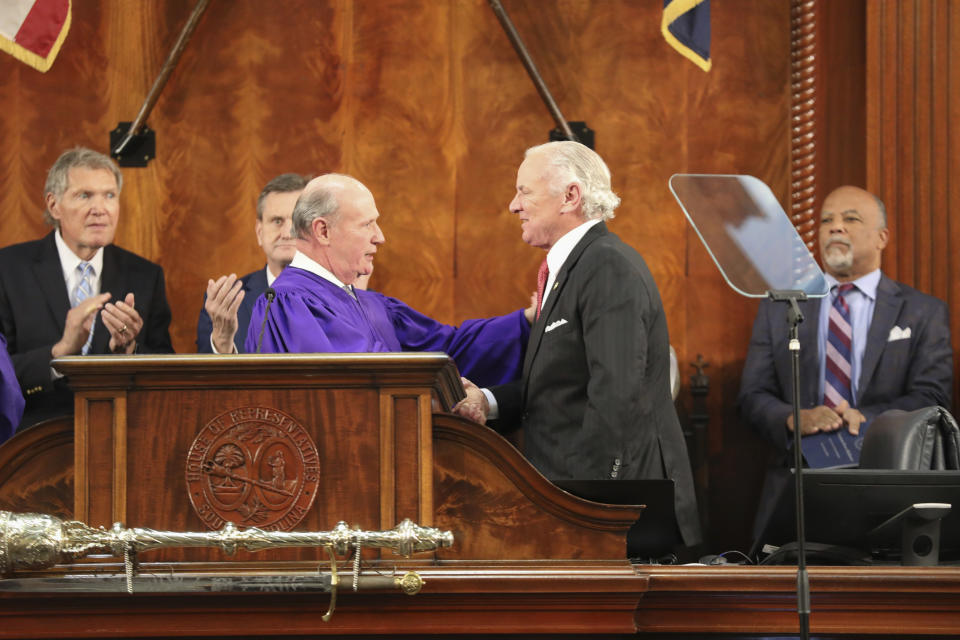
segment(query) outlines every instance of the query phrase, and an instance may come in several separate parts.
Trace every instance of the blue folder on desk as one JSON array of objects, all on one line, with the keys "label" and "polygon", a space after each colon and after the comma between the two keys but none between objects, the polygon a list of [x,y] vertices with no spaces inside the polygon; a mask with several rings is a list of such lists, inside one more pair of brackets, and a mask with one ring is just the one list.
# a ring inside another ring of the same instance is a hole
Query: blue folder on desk
[{"label": "blue folder on desk", "polygon": [[810,468],[823,468],[854,467],[858,465],[864,437],[869,423],[864,423],[861,427],[858,435],[854,436],[844,427],[832,432],[813,434],[802,438],[801,443],[802,452],[807,464]]}]

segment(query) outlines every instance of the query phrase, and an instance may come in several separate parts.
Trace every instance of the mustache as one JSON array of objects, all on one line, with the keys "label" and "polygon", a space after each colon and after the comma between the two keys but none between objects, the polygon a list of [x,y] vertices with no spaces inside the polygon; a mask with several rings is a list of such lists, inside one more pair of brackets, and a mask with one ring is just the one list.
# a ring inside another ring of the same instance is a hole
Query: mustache
[{"label": "mustache", "polygon": [[841,238],[838,238],[831,240],[826,244],[825,249],[829,249],[832,245],[842,245],[848,248],[852,248],[852,244],[849,239]]}]

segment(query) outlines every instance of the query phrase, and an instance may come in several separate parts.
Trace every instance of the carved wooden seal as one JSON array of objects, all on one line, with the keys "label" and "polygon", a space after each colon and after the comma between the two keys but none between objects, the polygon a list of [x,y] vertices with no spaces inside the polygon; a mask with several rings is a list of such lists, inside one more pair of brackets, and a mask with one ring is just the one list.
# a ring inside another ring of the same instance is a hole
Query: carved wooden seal
[{"label": "carved wooden seal", "polygon": [[225,412],[212,419],[200,430],[189,449],[186,460],[186,477],[190,501],[196,513],[209,529],[220,529],[227,521],[243,527],[256,527],[269,530],[290,530],[302,520],[312,506],[318,490],[320,469],[317,447],[305,429],[290,416],[276,409],[264,407],[244,407]]}]

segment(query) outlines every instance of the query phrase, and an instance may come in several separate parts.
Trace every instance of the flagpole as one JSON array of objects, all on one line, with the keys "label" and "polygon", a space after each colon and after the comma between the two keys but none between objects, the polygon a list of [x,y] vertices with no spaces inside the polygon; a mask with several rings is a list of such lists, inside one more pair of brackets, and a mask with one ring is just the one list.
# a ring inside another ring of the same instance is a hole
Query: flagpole
[{"label": "flagpole", "polygon": [[545,83],[510,18],[499,0],[488,0],[488,2],[521,60],[539,94],[553,118],[567,140],[579,141],[561,112]]},{"label": "flagpole", "polygon": [[209,0],[199,0],[194,8],[148,94],[137,116],[130,126],[125,136],[117,146],[110,151],[112,156],[119,156],[141,128],[158,100],[160,94],[177,63],[200,19],[207,7]]}]

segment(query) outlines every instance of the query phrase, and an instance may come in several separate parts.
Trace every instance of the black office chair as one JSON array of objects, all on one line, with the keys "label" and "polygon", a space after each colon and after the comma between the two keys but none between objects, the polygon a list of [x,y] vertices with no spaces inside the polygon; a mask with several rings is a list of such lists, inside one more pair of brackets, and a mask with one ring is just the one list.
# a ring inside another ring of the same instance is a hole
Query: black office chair
[{"label": "black office chair", "polygon": [[859,466],[868,469],[930,470],[960,470],[960,430],[953,416],[943,407],[931,406],[913,411],[889,410],[874,418],[864,437]]}]

